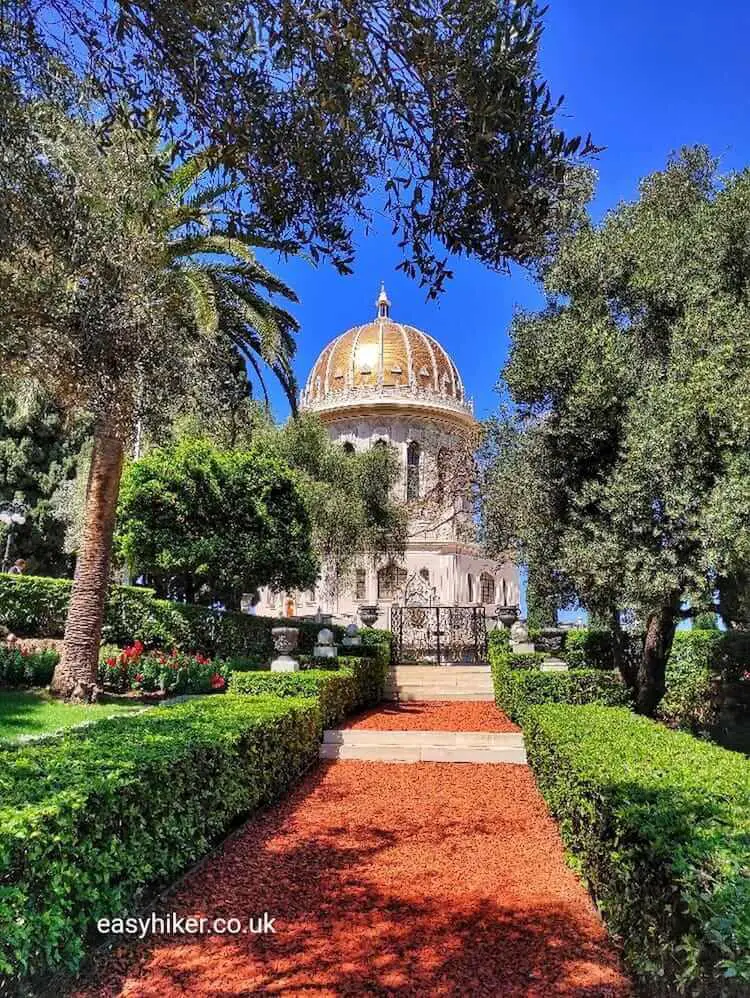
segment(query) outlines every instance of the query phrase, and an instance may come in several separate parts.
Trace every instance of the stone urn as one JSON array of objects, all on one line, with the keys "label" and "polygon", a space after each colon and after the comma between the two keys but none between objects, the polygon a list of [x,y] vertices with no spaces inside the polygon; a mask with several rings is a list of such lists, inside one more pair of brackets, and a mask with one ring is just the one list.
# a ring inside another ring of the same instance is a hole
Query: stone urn
[{"label": "stone urn", "polygon": [[520,611],[518,607],[497,606],[496,611],[496,617],[499,622],[505,629],[509,629],[518,619]]},{"label": "stone urn", "polygon": [[297,648],[299,636],[299,629],[292,627],[278,627],[272,629],[271,633],[275,649],[280,654],[271,662],[271,671],[288,672],[299,671],[299,663],[289,654]]},{"label": "stone urn", "polygon": [[542,628],[535,640],[535,644],[538,650],[549,652],[557,652],[562,649],[565,633],[564,629],[557,627]]},{"label": "stone urn", "polygon": [[377,605],[364,605],[359,607],[359,615],[364,627],[373,627],[377,621],[379,614],[379,609]]}]

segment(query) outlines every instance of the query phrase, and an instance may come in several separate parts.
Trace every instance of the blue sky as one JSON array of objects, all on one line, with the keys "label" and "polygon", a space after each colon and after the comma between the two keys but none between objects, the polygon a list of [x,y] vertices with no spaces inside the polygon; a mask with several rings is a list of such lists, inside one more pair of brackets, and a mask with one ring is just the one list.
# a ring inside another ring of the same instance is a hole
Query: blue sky
[{"label": "blue sky", "polygon": [[[596,144],[605,147],[594,164],[598,172],[598,187],[592,210],[597,219],[619,202],[636,198],[640,178],[663,167],[670,153],[685,145],[707,144],[726,172],[750,165],[750,61],[745,50],[750,33],[750,2],[735,0],[712,8],[695,0],[550,0],[541,55],[541,69],[555,96],[565,94],[561,121],[569,134],[591,134]],[[298,260],[275,265],[302,298],[297,313],[302,325],[295,368],[301,384],[323,346],[336,334],[375,315],[374,303],[381,280],[385,280],[395,318],[427,330],[447,348],[458,365],[479,417],[488,416],[499,402],[494,388],[508,352],[508,328],[515,308],[537,306],[541,299],[529,276],[517,269],[510,276],[493,273],[481,264],[464,259],[454,261],[455,277],[438,302],[427,302],[418,285],[394,271],[400,257],[386,221],[376,233],[358,242],[354,276],[340,278],[331,267],[313,268]],[[280,391],[272,389],[275,416],[285,419],[288,409]],[[562,620],[577,620],[579,612],[562,612]]]},{"label": "blue sky", "polygon": [[[664,165],[668,154],[685,144],[706,143],[728,171],[750,164],[750,62],[745,51],[750,33],[750,2],[735,0],[712,8],[695,0],[551,0],[543,42],[541,68],[555,95],[565,94],[562,122],[571,135],[591,132],[596,144],[606,147],[594,164],[600,177],[593,212],[598,217],[622,200],[635,198],[640,177]],[[466,259],[454,261],[455,277],[438,302],[426,302],[423,289],[394,270],[400,255],[385,221],[369,237],[358,241],[354,276],[339,277],[331,266],[314,267],[300,260],[273,263],[298,293],[302,303],[295,311],[302,325],[295,368],[302,383],[323,345],[340,332],[371,317],[380,281],[384,280],[393,303],[392,316],[428,330],[449,350],[457,363],[480,418],[496,408],[495,384],[508,350],[507,330],[515,308],[538,304],[538,294],[530,279],[520,270],[506,277]],[[275,415],[283,420],[289,412],[280,392],[271,386]]]}]

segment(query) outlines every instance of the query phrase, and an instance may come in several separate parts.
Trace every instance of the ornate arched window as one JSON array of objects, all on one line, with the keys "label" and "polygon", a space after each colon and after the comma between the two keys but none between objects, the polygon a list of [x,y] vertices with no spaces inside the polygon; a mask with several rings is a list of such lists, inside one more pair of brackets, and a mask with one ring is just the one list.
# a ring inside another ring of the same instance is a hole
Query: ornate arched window
[{"label": "ornate arched window", "polygon": [[377,574],[378,599],[387,600],[393,600],[402,594],[407,580],[407,574],[406,570],[392,563],[390,563],[379,570]]},{"label": "ornate arched window", "polygon": [[407,501],[412,501],[418,499],[420,494],[420,472],[421,450],[420,446],[416,441],[412,441],[408,446],[407,451],[407,472],[406,495]]},{"label": "ornate arched window", "polygon": [[483,604],[490,604],[495,602],[495,580],[489,573],[483,572],[480,577],[480,599]]},{"label": "ornate arched window", "polygon": [[384,448],[388,446],[388,442],[384,439],[380,438],[374,442],[373,446],[377,448]]},{"label": "ornate arched window", "polygon": [[474,583],[472,575],[468,574],[467,578],[468,590],[468,602],[473,604],[474,600]]},{"label": "ornate arched window", "polygon": [[354,445],[350,441],[346,441],[343,445],[344,452],[348,455],[352,455],[355,453],[355,449]]}]

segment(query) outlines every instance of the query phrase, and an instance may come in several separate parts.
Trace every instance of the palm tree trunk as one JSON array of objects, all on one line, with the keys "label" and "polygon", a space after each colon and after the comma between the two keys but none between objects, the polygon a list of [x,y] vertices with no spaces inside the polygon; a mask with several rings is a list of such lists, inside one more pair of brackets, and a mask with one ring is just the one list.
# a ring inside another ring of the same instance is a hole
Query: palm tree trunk
[{"label": "palm tree trunk", "polygon": [[107,595],[117,501],[123,464],[124,447],[122,441],[104,430],[95,435],[86,500],[83,534],[66,622],[63,653],[52,680],[52,692],[67,699],[90,701],[96,697],[98,660],[105,604]]}]

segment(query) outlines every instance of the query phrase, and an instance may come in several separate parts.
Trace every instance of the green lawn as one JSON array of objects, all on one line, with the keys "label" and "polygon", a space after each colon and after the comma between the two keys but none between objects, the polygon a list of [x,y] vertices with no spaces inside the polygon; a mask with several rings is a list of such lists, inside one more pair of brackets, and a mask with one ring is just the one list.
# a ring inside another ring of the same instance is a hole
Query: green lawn
[{"label": "green lawn", "polygon": [[142,704],[124,705],[71,705],[60,702],[52,698],[45,692],[27,691],[29,692],[0,692],[0,741],[12,740],[22,735],[36,735],[55,731],[84,721],[102,718],[115,714],[129,713],[142,708]]}]

